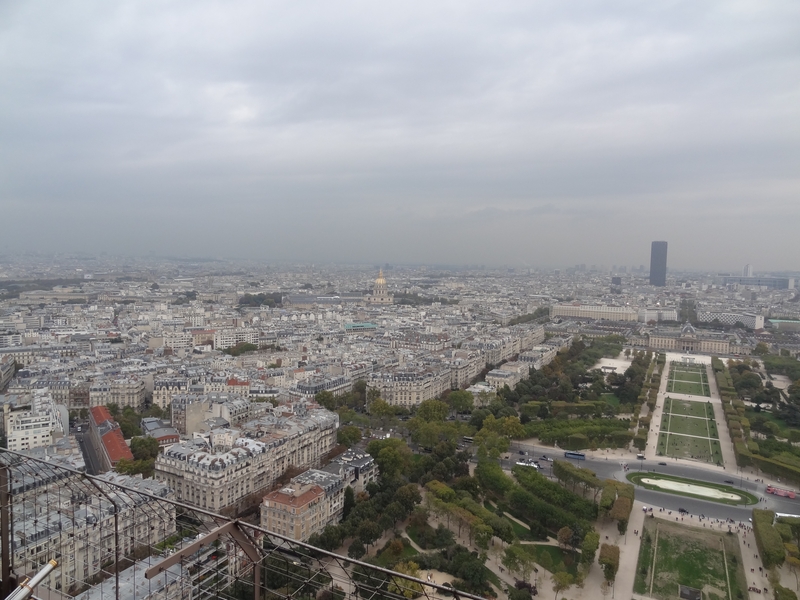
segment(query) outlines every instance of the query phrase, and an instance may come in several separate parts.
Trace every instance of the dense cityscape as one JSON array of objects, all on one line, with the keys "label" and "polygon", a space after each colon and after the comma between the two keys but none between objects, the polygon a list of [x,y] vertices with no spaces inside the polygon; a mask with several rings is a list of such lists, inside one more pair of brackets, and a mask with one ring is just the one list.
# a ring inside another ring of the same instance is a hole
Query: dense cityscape
[{"label": "dense cityscape", "polygon": [[[9,530],[16,574],[31,574],[53,557],[62,561],[38,586],[55,597],[100,598],[109,580],[117,597],[210,597],[224,592],[236,598],[248,569],[234,543],[182,555],[181,566],[137,593],[137,572],[153,566],[159,553],[176,551],[212,529],[190,521],[183,507],[193,507],[262,528],[259,536],[302,543],[421,579],[422,575],[478,596],[530,597],[547,581],[577,597],[595,597],[585,584],[594,580],[618,594],[642,593],[649,567],[617,573],[619,564],[636,560],[628,531],[649,506],[672,507],[676,499],[651,480],[624,478],[634,468],[667,472],[672,479],[738,483],[733,509],[705,501],[697,490],[673,508],[711,522],[731,514],[745,541],[753,493],[762,502],[764,475],[775,477],[782,493],[800,483],[795,443],[800,437],[800,296],[791,273],[757,273],[747,264],[740,273],[668,272],[666,242],[653,242],[650,267],[579,265],[562,269],[364,265],[276,265],[210,260],[157,260],[68,257],[16,257],[0,262],[0,386],[3,409],[3,448],[38,461],[13,480],[14,517]],[[126,500],[121,509],[99,490],[77,499],[51,498],[54,468],[64,468],[56,487],[90,476],[115,487]],[[212,593],[194,573],[213,563],[217,588]],[[594,570],[595,555],[610,523],[625,544],[603,544]],[[103,528],[119,529],[125,533],[114,548],[105,545]],[[440,547],[466,552],[460,560],[436,558]],[[792,501],[775,499],[773,510],[794,515]],[[750,588],[730,575],[724,587],[730,592]],[[636,528],[636,542],[649,543],[651,530]],[[416,588],[411,578],[402,594],[439,593]],[[714,398],[714,410],[698,409],[701,397]],[[125,554],[129,567],[109,566]],[[780,586],[781,574],[774,569],[768,578]],[[768,542],[757,538],[763,556]],[[686,432],[675,425],[689,419]]]},{"label": "dense cityscape", "polygon": [[673,2],[506,0],[502,2],[362,2],[68,0],[48,3],[5,0],[0,12],[0,600],[797,600],[800,595],[800,6],[796,0]]}]

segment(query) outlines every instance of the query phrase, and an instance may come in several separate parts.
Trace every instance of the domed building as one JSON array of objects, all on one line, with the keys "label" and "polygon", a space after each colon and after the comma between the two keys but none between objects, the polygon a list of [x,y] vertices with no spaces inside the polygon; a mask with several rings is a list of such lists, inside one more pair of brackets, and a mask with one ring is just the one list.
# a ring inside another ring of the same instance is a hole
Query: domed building
[{"label": "domed building", "polygon": [[731,343],[730,336],[722,333],[710,332],[699,332],[687,321],[680,329],[662,327],[656,328],[648,334],[648,346],[653,349],[695,353],[725,355],[731,353]]},{"label": "domed building", "polygon": [[374,285],[372,294],[366,298],[368,304],[385,305],[393,304],[393,295],[389,293],[386,280],[381,269]]}]

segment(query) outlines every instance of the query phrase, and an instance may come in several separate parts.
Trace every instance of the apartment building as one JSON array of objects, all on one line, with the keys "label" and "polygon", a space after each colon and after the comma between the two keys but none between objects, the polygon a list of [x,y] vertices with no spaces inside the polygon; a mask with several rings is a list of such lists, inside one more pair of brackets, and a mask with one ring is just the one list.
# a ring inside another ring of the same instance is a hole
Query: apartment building
[{"label": "apartment building", "polygon": [[297,382],[295,386],[289,389],[289,393],[291,398],[299,400],[312,400],[316,394],[323,391],[327,391],[331,393],[335,396],[340,396],[352,391],[353,385],[353,381],[348,376],[342,375],[337,377],[323,376],[312,376]]},{"label": "apartment building", "polygon": [[530,368],[525,362],[516,361],[505,363],[498,368],[488,372],[485,378],[486,383],[495,390],[500,389],[507,385],[511,390],[515,387],[517,383],[527,376]]},{"label": "apartment building", "polygon": [[175,377],[159,377],[154,380],[153,399],[153,404],[164,410],[168,409],[171,405],[173,396],[180,394],[187,394],[190,382],[187,378]]},{"label": "apartment building", "polygon": [[237,394],[221,393],[210,393],[208,394],[176,394],[172,400],[172,426],[182,435],[190,435],[195,432],[207,429],[203,424],[206,420],[219,419],[225,420],[228,426],[234,426],[243,421],[255,418],[267,411],[272,407],[260,402],[251,402],[247,399]]},{"label": "apartment building", "polygon": [[0,356],[0,393],[4,390],[15,374],[16,365],[14,358],[10,356]]},{"label": "apartment building", "polygon": [[3,422],[4,432],[7,438],[8,450],[23,451],[49,446],[53,443],[54,437],[63,435],[65,430],[61,414],[57,408],[48,390],[33,390],[29,393],[22,395],[8,395],[0,397],[3,403]]},{"label": "apartment building", "polygon": [[322,531],[327,524],[326,513],[325,492],[321,487],[312,484],[288,486],[272,492],[265,497],[261,507],[261,523],[262,527],[281,535],[300,541],[307,540],[312,534]]},{"label": "apartment building", "polygon": [[[104,476],[109,481],[135,490],[130,492],[117,487],[112,502],[98,491],[90,496],[59,495],[55,505],[51,494],[35,491],[35,482],[27,482],[34,490],[25,496],[14,496],[14,518],[12,523],[11,550],[14,554],[14,566],[17,573],[35,573],[49,558],[58,557],[59,564],[40,586],[73,595],[84,582],[100,574],[104,566],[114,560],[115,544],[121,556],[128,556],[141,546],[157,544],[176,532],[175,506],[135,491],[139,491],[166,499],[171,498],[172,493],[166,485],[152,480],[109,473]],[[51,478],[53,473],[49,470],[41,476]],[[115,539],[115,521],[119,534]]]},{"label": "apartment building", "polygon": [[386,372],[372,373],[367,381],[368,388],[379,390],[380,397],[389,404],[410,407],[415,406],[426,400],[438,397],[446,390],[451,388],[450,368],[443,367],[438,369],[418,368],[409,368]]},{"label": "apartment building", "polygon": [[265,414],[246,424],[249,437],[240,437],[233,442],[231,450],[216,453],[202,438],[173,445],[155,460],[155,478],[167,484],[174,490],[178,499],[201,507],[219,509],[232,506],[241,507],[247,496],[265,491],[282,474],[290,467],[299,468],[318,467],[323,457],[335,447],[339,415],[323,409],[305,410],[302,405],[293,407],[278,407],[274,413]]},{"label": "apartment building", "polygon": [[223,349],[233,347],[241,343],[248,343],[258,346],[260,333],[258,329],[242,328],[235,328],[231,329],[221,329],[215,331],[213,336],[214,348],[219,349]]},{"label": "apartment building", "polygon": [[89,400],[90,406],[108,406],[115,403],[119,408],[129,406],[137,409],[143,405],[146,397],[146,387],[143,380],[135,377],[120,377],[122,378],[96,380],[90,385],[89,394]]}]

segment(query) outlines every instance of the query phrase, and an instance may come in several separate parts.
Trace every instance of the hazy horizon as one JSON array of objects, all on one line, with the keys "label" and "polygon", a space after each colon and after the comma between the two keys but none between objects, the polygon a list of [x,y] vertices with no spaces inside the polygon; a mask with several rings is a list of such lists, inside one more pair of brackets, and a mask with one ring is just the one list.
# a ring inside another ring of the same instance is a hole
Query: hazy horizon
[{"label": "hazy horizon", "polygon": [[794,2],[724,2],[655,4],[570,2],[507,3],[302,4],[191,2],[68,2],[50,5],[11,1],[0,6],[0,72],[5,86],[0,99],[0,214],[4,223],[0,255],[31,251],[68,253],[236,257],[268,261],[530,266],[649,265],[651,240],[669,241],[668,268],[739,272],[749,262],[756,271],[800,271],[800,5]]}]

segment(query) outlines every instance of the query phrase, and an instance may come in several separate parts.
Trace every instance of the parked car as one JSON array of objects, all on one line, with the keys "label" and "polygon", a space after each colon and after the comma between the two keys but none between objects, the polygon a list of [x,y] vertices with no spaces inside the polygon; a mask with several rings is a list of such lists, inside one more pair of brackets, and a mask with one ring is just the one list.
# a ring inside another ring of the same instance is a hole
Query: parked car
[{"label": "parked car", "polygon": [[665,462],[659,462],[658,465],[661,466],[667,466],[667,463]]},{"label": "parked car", "polygon": [[724,480],[724,483],[732,485],[734,484],[734,481],[732,480]]}]

